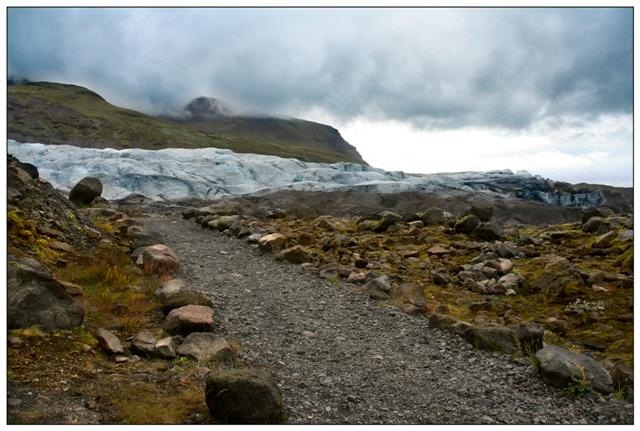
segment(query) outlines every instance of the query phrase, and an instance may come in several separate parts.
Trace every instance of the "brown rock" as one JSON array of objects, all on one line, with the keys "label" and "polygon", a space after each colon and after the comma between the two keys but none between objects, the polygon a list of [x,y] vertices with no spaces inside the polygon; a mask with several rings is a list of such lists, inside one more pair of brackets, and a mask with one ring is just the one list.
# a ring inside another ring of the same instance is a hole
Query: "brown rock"
[{"label": "brown rock", "polygon": [[274,233],[262,236],[258,242],[259,248],[261,251],[269,253],[277,253],[286,248],[287,242],[287,238],[283,235],[279,233]]},{"label": "brown rock", "polygon": [[283,250],[278,254],[278,259],[284,260],[295,264],[299,264],[311,261],[311,253],[301,246],[297,245]]},{"label": "brown rock", "polygon": [[427,253],[438,256],[451,253],[451,250],[440,245],[435,245],[427,250]]},{"label": "brown rock", "polygon": [[180,268],[180,260],[176,254],[171,249],[165,245],[157,244],[145,248],[142,255],[143,257],[143,268],[146,275],[156,274],[162,277],[166,277],[177,274]]},{"label": "brown rock", "polygon": [[122,344],[116,335],[109,331],[103,328],[97,330],[95,335],[97,340],[100,347],[108,353],[114,354],[124,353],[124,349]]},{"label": "brown rock", "polygon": [[171,334],[188,334],[194,332],[204,332],[212,330],[214,322],[213,315],[214,313],[211,307],[196,305],[188,305],[172,310],[165,319],[164,329]]}]

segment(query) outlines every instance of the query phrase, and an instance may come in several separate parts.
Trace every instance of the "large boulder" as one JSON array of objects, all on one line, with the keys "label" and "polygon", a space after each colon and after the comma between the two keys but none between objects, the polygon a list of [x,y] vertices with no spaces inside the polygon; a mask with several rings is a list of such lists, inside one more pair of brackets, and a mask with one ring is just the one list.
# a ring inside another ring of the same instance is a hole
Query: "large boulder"
[{"label": "large boulder", "polygon": [[146,247],[143,252],[142,256],[144,273],[147,275],[154,274],[164,277],[168,277],[176,274],[180,268],[180,260],[176,254],[168,246],[160,244]]},{"label": "large boulder", "polygon": [[207,374],[206,378],[205,395],[206,404],[212,417],[220,423],[227,424],[277,424],[284,423],[287,418],[286,412],[280,391],[273,378],[263,370],[251,369],[232,369],[226,370],[220,369]]},{"label": "large boulder", "polygon": [[493,214],[493,207],[490,203],[486,202],[477,202],[472,204],[470,208],[466,211],[464,215],[473,215],[477,217],[481,222],[488,222],[491,218]]},{"label": "large boulder", "polygon": [[385,274],[381,276],[370,280],[366,283],[365,288],[368,292],[370,297],[377,300],[385,300],[391,298],[391,286],[388,278]]},{"label": "large boulder", "polygon": [[21,259],[20,261],[11,263],[8,268],[7,281],[7,321],[9,329],[24,328],[32,326],[38,326],[45,330],[68,329],[82,325],[84,315],[84,309],[67,291],[64,284],[54,279],[47,269],[32,259]]},{"label": "large boulder", "polygon": [[98,178],[90,177],[85,177],[76,184],[72,189],[69,195],[69,200],[78,205],[88,205],[96,198],[101,196],[103,186],[101,182]]},{"label": "large boulder", "polygon": [[382,233],[388,231],[389,227],[401,221],[402,221],[402,217],[396,213],[389,211],[383,211],[380,215],[380,220],[378,224],[372,230],[377,233]]},{"label": "large boulder", "polygon": [[491,222],[484,222],[479,225],[474,231],[474,235],[478,237],[479,239],[487,241],[495,241],[501,239],[503,235],[503,231],[501,227],[495,223]]},{"label": "large boulder", "polygon": [[204,332],[213,330],[214,319],[213,316],[214,313],[211,307],[196,305],[188,305],[174,309],[165,317],[164,329],[171,334],[188,334],[194,332]]},{"label": "large boulder", "polygon": [[585,388],[589,386],[598,392],[605,394],[611,393],[613,389],[613,383],[611,377],[605,368],[594,359],[585,355],[579,354],[555,345],[548,345],[537,352],[535,356],[538,362],[541,375],[545,382],[555,387],[564,388],[572,384],[585,385]]}]

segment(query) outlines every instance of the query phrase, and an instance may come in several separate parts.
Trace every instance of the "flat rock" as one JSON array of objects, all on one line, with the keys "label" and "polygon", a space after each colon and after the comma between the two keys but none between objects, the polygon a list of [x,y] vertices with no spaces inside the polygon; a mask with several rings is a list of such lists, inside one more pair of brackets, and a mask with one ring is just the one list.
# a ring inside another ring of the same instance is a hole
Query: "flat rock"
[{"label": "flat rock", "polygon": [[155,348],[157,340],[148,330],[143,330],[138,332],[131,342],[131,351],[135,353],[147,356],[152,356],[155,352]]},{"label": "flat rock", "polygon": [[124,353],[124,349],[122,344],[118,337],[110,331],[103,328],[97,330],[95,335],[99,345],[102,349],[108,353],[115,354],[119,354]]},{"label": "flat rock", "polygon": [[215,334],[207,332],[190,333],[178,348],[177,353],[185,356],[189,356],[197,360],[198,363],[205,364],[212,361],[224,361],[234,358],[233,350],[225,339]]},{"label": "flat rock", "polygon": [[182,307],[174,309],[166,316],[164,324],[164,329],[171,334],[188,334],[194,332],[212,331],[214,322],[213,315],[213,308],[199,305],[187,305]]},{"label": "flat rock", "polygon": [[164,277],[175,275],[180,270],[180,260],[178,257],[167,245],[157,244],[145,248],[142,254],[143,258],[143,270],[146,275],[155,274]]},{"label": "flat rock", "polygon": [[166,337],[156,342],[154,351],[155,355],[163,358],[170,359],[176,357],[176,351],[174,343],[172,337]]}]

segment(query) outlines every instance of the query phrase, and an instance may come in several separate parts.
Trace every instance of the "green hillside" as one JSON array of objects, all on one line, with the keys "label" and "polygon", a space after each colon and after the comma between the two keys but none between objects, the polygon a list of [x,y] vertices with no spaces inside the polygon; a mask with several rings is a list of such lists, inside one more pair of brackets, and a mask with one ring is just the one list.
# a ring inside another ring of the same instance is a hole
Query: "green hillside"
[{"label": "green hillside", "polygon": [[287,140],[265,139],[258,135],[228,131],[200,130],[192,126],[154,117],[112,105],[95,92],[79,86],[45,82],[34,82],[8,86],[7,112],[8,138],[23,142],[38,142],[50,144],[65,144],[83,147],[124,149],[129,148],[155,149],[172,148],[204,148],[209,147],[224,148],[243,153],[253,153],[286,157],[315,162],[333,162],[344,161],[365,163],[354,148],[354,154],[343,152],[329,146],[310,142],[296,145]]}]

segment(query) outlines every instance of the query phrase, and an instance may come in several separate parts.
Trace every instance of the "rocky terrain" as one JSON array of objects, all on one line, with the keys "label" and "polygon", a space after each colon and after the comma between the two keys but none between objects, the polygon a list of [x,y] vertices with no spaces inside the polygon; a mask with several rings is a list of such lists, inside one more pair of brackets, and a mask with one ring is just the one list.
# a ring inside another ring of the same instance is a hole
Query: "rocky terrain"
[{"label": "rocky terrain", "polygon": [[[91,180],[72,188],[73,203],[40,177],[37,168],[10,158],[8,182],[9,285],[8,416],[10,423],[106,424],[253,422],[388,424],[633,424],[633,219],[631,214],[593,208],[565,214],[560,224],[523,224],[503,215],[509,208],[496,202],[460,200],[445,209],[414,194],[404,207],[394,195],[368,200],[358,211],[358,194],[327,195],[334,205],[302,207],[318,198],[318,194],[294,192],[207,202],[154,202],[137,196],[111,203],[99,197],[102,190]],[[274,396],[266,407],[240,395],[221,408],[213,394],[238,392],[225,381],[229,372]],[[240,411],[245,402],[265,415],[250,418]],[[37,287],[44,302],[22,293]]]}]

